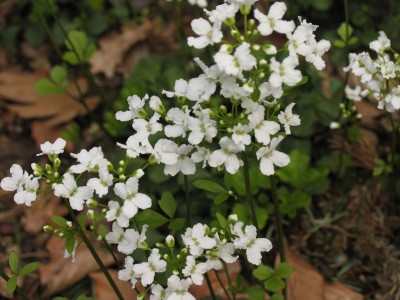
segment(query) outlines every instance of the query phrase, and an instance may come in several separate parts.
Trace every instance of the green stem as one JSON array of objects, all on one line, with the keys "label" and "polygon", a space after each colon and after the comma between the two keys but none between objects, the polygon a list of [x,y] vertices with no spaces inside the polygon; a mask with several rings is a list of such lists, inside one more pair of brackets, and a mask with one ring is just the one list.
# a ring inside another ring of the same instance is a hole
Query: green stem
[{"label": "green stem", "polygon": [[184,175],[184,188],[185,192],[186,208],[186,226],[190,226],[191,224],[191,215],[192,205],[190,196],[189,192],[189,188],[188,175]]},{"label": "green stem", "polygon": [[222,288],[228,299],[228,300],[232,300],[232,299],[226,288],[221,279],[217,271],[215,269],[214,272],[219,283]]},{"label": "green stem", "polygon": [[276,179],[274,175],[269,176],[269,177],[271,188],[271,192],[274,204],[274,211],[278,240],[278,248],[281,260],[281,262],[285,262],[286,260],[285,250],[284,245],[284,237],[282,221],[282,217],[280,209],[279,200],[277,192],[277,186]]},{"label": "green stem", "polygon": [[248,159],[246,153],[243,152],[242,159],[244,164],[243,165],[243,169],[245,181],[246,195],[246,200],[251,210],[252,219],[253,219],[254,226],[258,227],[258,224],[254,205],[253,200],[250,182],[250,178],[249,165]]},{"label": "green stem", "polygon": [[[23,300],[27,300],[30,298],[27,295],[20,287],[16,286],[16,290],[19,295],[20,295]],[[7,282],[9,281],[10,277],[8,276],[0,269],[0,276]]]},{"label": "green stem", "polygon": [[81,225],[77,219],[73,210],[68,201],[68,200],[64,199],[64,201],[69,210],[69,213],[71,217],[72,221],[78,230],[80,236],[82,240],[86,245],[98,265],[113,289],[119,300],[124,300],[123,296],[122,295],[114,281],[111,276],[106,267],[103,263],[90,241],[86,235]]},{"label": "green stem", "polygon": [[[229,286],[232,287],[233,287],[229,272],[227,266],[228,265],[224,262],[222,262],[223,266],[228,282]],[[233,300],[236,300],[235,290],[233,288],[232,292],[232,296]]]},{"label": "green stem", "polygon": [[207,284],[207,285],[209,289],[211,294],[211,298],[214,300],[217,300],[215,293],[212,286],[211,282],[207,273],[205,273],[205,276],[204,274]]}]

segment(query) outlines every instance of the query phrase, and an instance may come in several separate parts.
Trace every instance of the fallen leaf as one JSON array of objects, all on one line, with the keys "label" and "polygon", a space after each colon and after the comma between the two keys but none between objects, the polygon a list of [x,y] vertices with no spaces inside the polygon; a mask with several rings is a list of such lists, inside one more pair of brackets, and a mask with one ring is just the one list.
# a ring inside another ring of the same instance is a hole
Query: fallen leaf
[{"label": "fallen leaf", "polygon": [[[79,94],[74,84],[72,84],[67,94],[56,95],[52,94],[40,94],[35,91],[34,85],[38,79],[43,78],[43,74],[22,72],[13,70],[6,70],[0,73],[0,101],[10,101],[5,105],[9,110],[18,114],[21,118],[39,120],[36,126],[40,126],[42,130],[46,128],[46,133],[55,136],[59,136],[60,130],[60,126],[69,122],[78,116],[83,116],[88,113],[84,106],[75,99]],[[85,98],[88,109],[92,110],[99,104],[99,99],[95,96]],[[83,78],[79,78],[77,82],[83,94],[89,90],[88,89],[87,81]],[[36,133],[35,138],[38,145],[44,140],[47,140],[46,136]]]},{"label": "fallen leaf", "polygon": [[[40,194],[37,199],[33,203],[31,207],[25,210],[25,217],[24,228],[25,232],[30,234],[34,234],[39,232],[43,230],[43,226],[51,222],[51,217],[54,215],[65,216],[68,212],[67,206],[61,204],[61,199],[53,195],[44,194]],[[39,188],[44,189],[48,187],[43,185]]]},{"label": "fallen leaf", "polygon": [[146,39],[153,26],[152,22],[148,21],[138,26],[133,26],[129,24],[123,25],[120,33],[113,33],[104,37],[99,40],[99,49],[94,54],[90,60],[91,67],[91,71],[93,74],[104,73],[107,78],[112,78],[120,65],[124,64],[124,57],[128,50],[137,43]]},{"label": "fallen leaf", "polygon": [[339,284],[326,282],[320,273],[305,260],[295,253],[287,246],[285,250],[287,262],[294,270],[294,271],[287,281],[287,300],[301,300],[305,299],[310,300],[361,300],[365,298],[362,295],[351,290],[344,286]]},{"label": "fallen leaf", "polygon": [[[47,297],[61,291],[66,288],[73,285],[80,280],[89,274],[98,270],[99,268],[96,262],[90,252],[84,244],[81,244],[76,250],[76,259],[74,263],[69,259],[64,258],[65,245],[65,241],[53,235],[47,243],[46,247],[50,255],[50,262],[43,264],[39,267],[40,281],[45,288],[42,298]],[[94,243],[95,249],[105,266],[113,264],[113,259],[110,253],[105,253],[100,251],[100,246],[98,243]]]},{"label": "fallen leaf", "polygon": [[[93,285],[95,299],[98,300],[118,300],[118,299],[115,293],[104,274],[101,272],[97,272],[89,274],[90,278],[94,281],[94,287]],[[124,299],[136,299],[137,294],[136,293],[129,281],[123,281],[119,280],[118,275],[118,271],[109,269],[108,270],[111,276],[116,284]],[[138,283],[138,289],[142,290]]]},{"label": "fallen leaf", "polygon": [[21,45],[21,51],[24,57],[26,58],[29,65],[33,70],[38,70],[36,71],[45,70],[45,74],[50,71],[51,67],[51,65],[49,59],[49,52],[48,47],[47,45],[43,45],[36,47],[31,46],[29,43],[25,42],[24,41]]}]

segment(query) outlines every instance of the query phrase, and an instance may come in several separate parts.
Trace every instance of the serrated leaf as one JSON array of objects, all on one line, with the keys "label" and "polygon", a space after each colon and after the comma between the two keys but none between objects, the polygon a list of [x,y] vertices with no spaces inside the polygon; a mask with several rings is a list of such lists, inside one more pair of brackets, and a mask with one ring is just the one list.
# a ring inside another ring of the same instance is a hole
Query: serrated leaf
[{"label": "serrated leaf", "polygon": [[217,212],[216,215],[216,217],[219,223],[222,228],[226,228],[227,224],[228,226],[228,222],[225,218],[221,213]]},{"label": "serrated leaf", "polygon": [[164,192],[162,195],[161,199],[158,202],[159,205],[162,211],[168,216],[172,219],[173,218],[176,211],[177,204],[171,192]]},{"label": "serrated leaf", "polygon": [[277,265],[274,271],[274,275],[281,278],[288,278],[293,272],[294,271],[293,268],[286,263],[279,263],[281,264]]},{"label": "serrated leaf", "polygon": [[66,69],[60,66],[57,66],[53,67],[50,73],[50,78],[55,82],[59,84],[61,84],[65,81],[67,77],[67,73]]},{"label": "serrated leaf", "polygon": [[252,275],[260,281],[264,281],[271,277],[272,273],[270,267],[265,265],[261,265],[254,270],[253,269]]},{"label": "serrated leaf", "polygon": [[17,275],[16,277],[15,275],[11,277],[8,281],[6,287],[6,292],[8,295],[12,295],[14,292],[16,288],[17,284]]},{"label": "serrated leaf", "polygon": [[216,193],[226,192],[226,191],[222,186],[215,182],[208,180],[200,179],[193,182],[193,185],[198,188],[201,189],[211,192]]},{"label": "serrated leaf", "polygon": [[152,210],[148,209],[137,214],[135,218],[137,223],[141,225],[147,224],[150,228],[157,228],[161,226],[169,221],[170,220],[160,214]]},{"label": "serrated leaf", "polygon": [[17,253],[14,251],[12,251],[9,256],[9,265],[11,270],[14,274],[18,274],[19,268],[19,261]]},{"label": "serrated leaf", "polygon": [[264,286],[265,288],[266,289],[273,292],[278,292],[282,290],[285,286],[285,284],[283,280],[273,275],[265,282]]},{"label": "serrated leaf", "polygon": [[177,218],[173,220],[169,223],[168,229],[169,228],[171,230],[179,230],[183,228],[185,224],[186,221],[185,218]]},{"label": "serrated leaf", "polygon": [[219,194],[215,197],[214,202],[215,205],[219,205],[223,203],[229,198],[229,194],[225,192]]},{"label": "serrated leaf", "polygon": [[25,275],[29,274],[33,272],[37,269],[38,269],[39,265],[39,263],[37,262],[34,262],[30,263],[26,265],[21,269],[20,274],[21,275]]},{"label": "serrated leaf", "polygon": [[67,220],[64,218],[60,216],[54,215],[55,216],[51,216],[51,218],[52,222],[61,227],[62,228],[66,228],[67,226]]}]

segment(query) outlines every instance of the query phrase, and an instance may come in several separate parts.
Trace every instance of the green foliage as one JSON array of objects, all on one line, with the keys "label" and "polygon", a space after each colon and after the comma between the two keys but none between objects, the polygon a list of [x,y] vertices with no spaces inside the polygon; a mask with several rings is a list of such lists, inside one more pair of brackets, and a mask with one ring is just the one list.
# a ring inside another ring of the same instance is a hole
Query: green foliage
[{"label": "green foliage", "polygon": [[158,201],[158,203],[161,209],[165,214],[171,218],[173,218],[174,217],[177,205],[177,204],[173,196],[170,192],[164,192],[162,195],[161,200]]},{"label": "green foliage", "polygon": [[139,226],[144,226],[142,225],[147,224],[149,227],[154,229],[159,227],[165,224],[170,220],[154,210],[148,209],[138,213],[135,218],[135,219]]},{"label": "green foliage", "polygon": [[281,199],[281,204],[280,208],[282,213],[289,216],[290,217],[294,217],[296,214],[297,209],[308,207],[311,203],[311,195],[307,193],[303,192],[299,190],[295,190],[294,192],[290,192],[285,188],[281,188],[278,190],[278,194],[280,201]]},{"label": "green foliage", "polygon": [[285,279],[289,278],[292,273],[293,273],[293,269],[286,263],[281,263],[276,266],[273,271],[269,266],[263,265],[258,266],[257,268],[253,270],[252,275],[258,280],[263,283],[265,290],[273,292],[275,299],[281,299],[280,293],[285,286]]},{"label": "green foliage", "polygon": [[63,59],[67,62],[73,65],[77,65],[86,62],[88,62],[96,50],[96,46],[92,43],[89,43],[86,33],[81,31],[77,31],[73,30],[68,33],[68,37],[65,40],[65,45],[69,51],[65,52],[63,55]]},{"label": "green foliage", "polygon": [[50,79],[40,79],[35,83],[34,87],[37,92],[44,94],[60,94],[64,93],[68,90],[69,86],[69,82],[67,79],[67,71],[64,67],[58,66],[54,66],[50,72]]},{"label": "green foliage", "polygon": [[79,139],[80,134],[80,130],[79,126],[75,123],[70,123],[66,128],[66,129],[61,132],[61,136],[68,141],[75,142],[77,142]]},{"label": "green foliage", "polygon": [[226,191],[222,186],[215,182],[213,181],[200,179],[193,182],[193,185],[198,188],[201,189],[214,193],[221,193],[226,192]]},{"label": "green foliage", "polygon": [[8,295],[12,295],[15,291],[17,287],[17,283],[19,275],[20,276],[24,276],[36,271],[39,266],[39,262],[33,262],[26,265],[21,268],[20,269],[20,264],[18,256],[16,252],[12,251],[9,256],[8,263],[9,261],[9,266],[11,270],[12,274],[8,280],[6,286],[6,292]]},{"label": "green foliage", "polygon": [[341,40],[336,40],[334,41],[334,45],[339,48],[344,48],[348,46],[352,46],[358,43],[358,38],[354,36],[352,36],[353,32],[353,29],[350,24],[343,22],[338,29],[337,32]]}]

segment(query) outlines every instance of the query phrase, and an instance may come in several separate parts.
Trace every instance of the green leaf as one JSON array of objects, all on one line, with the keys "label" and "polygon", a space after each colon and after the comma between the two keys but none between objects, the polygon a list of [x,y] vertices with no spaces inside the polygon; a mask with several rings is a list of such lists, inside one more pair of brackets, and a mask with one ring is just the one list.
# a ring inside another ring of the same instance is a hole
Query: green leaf
[{"label": "green leaf", "polygon": [[56,83],[61,84],[65,81],[67,77],[67,73],[66,69],[60,66],[56,66],[54,67],[53,67],[50,73],[50,78]]},{"label": "green leaf", "polygon": [[70,51],[64,53],[62,59],[63,57],[63,60],[73,65],[78,65],[80,62],[79,58],[78,58],[74,52]]},{"label": "green leaf", "polygon": [[98,230],[97,230],[99,235],[104,238],[105,236],[108,232],[107,228],[103,225],[105,224],[100,224],[98,228]]},{"label": "green leaf", "polygon": [[352,142],[358,142],[362,138],[361,129],[359,125],[353,124],[355,125],[351,125],[347,130],[347,138]]},{"label": "green leaf", "polygon": [[338,30],[337,31],[338,34],[343,41],[345,41],[352,36],[353,30],[353,28],[348,24],[344,22],[340,25],[340,26]]},{"label": "green leaf", "polygon": [[359,40],[357,37],[351,37],[348,43],[350,46],[357,44]]},{"label": "green leaf", "polygon": [[12,295],[14,292],[16,288],[17,284],[17,275],[16,277],[15,275],[11,277],[8,281],[6,287],[6,292],[8,295]]},{"label": "green leaf", "polygon": [[58,297],[60,296],[52,298],[52,300],[70,300],[66,297]]},{"label": "green leaf", "polygon": [[68,253],[72,254],[73,251],[75,247],[75,237],[73,234],[69,236],[66,239],[66,247],[65,245],[67,252],[68,250]]},{"label": "green leaf", "polygon": [[79,295],[77,298],[77,300],[92,300],[95,298],[91,297],[88,297],[84,295]]},{"label": "green leaf", "polygon": [[68,49],[73,51],[74,49],[80,56],[80,58],[83,58],[83,54],[86,48],[88,41],[86,34],[84,32],[80,31],[73,30],[68,33],[68,39],[65,40],[65,44]]},{"label": "green leaf", "polygon": [[60,216],[54,215],[55,216],[51,216],[51,218],[52,222],[59,226],[63,228],[66,228],[67,226],[67,220],[64,218]]},{"label": "green leaf", "polygon": [[216,215],[216,217],[219,223],[222,228],[226,228],[227,224],[228,226],[228,221],[226,219],[221,213],[217,212]]},{"label": "green leaf", "polygon": [[335,47],[340,48],[344,48],[346,47],[346,43],[341,40],[334,40],[333,44],[334,44]]},{"label": "green leaf", "polygon": [[193,185],[196,187],[210,192],[217,193],[226,192],[226,191],[222,186],[215,182],[208,180],[200,179],[195,181],[194,180]]},{"label": "green leaf", "polygon": [[73,122],[73,123],[68,124],[67,128],[61,132],[61,136],[65,139],[72,142],[75,142],[79,140],[80,129],[78,125],[77,124]]},{"label": "green leaf", "polygon": [[58,86],[48,79],[40,79],[35,83],[34,87],[37,92],[44,94],[60,94],[65,92],[67,88]]},{"label": "green leaf", "polygon": [[229,194],[225,192],[219,194],[215,197],[214,202],[215,205],[219,205],[223,203],[229,198]]},{"label": "green leaf", "polygon": [[18,274],[19,268],[19,261],[17,253],[14,251],[12,251],[9,256],[9,265],[11,270],[14,274]]},{"label": "green leaf", "polygon": [[273,292],[278,292],[282,290],[285,286],[285,285],[284,281],[276,276],[272,275],[265,283],[264,285],[265,289],[266,289]]},{"label": "green leaf", "polygon": [[245,291],[248,295],[249,296],[248,299],[257,300],[264,300],[265,298],[265,293],[261,286],[253,286],[251,287],[246,289]]},{"label": "green leaf", "polygon": [[264,281],[271,277],[272,274],[271,271],[270,267],[265,265],[261,265],[255,269],[252,273],[254,277],[258,279],[260,281]]},{"label": "green leaf", "polygon": [[158,201],[158,203],[162,211],[172,219],[173,218],[176,211],[177,203],[174,198],[172,194],[169,192],[164,192],[162,195],[161,200]]},{"label": "green leaf", "polygon": [[270,299],[271,300],[285,300],[285,298],[281,295],[277,293],[273,295]]},{"label": "green leaf", "polygon": [[171,230],[179,230],[183,228],[185,224],[186,221],[185,218],[177,218],[173,220],[172,220],[169,225],[168,228]]},{"label": "green leaf", "polygon": [[37,262],[34,262],[30,263],[26,265],[21,269],[20,274],[21,275],[25,275],[29,274],[33,272],[39,267],[39,263]]},{"label": "green leaf", "polygon": [[96,47],[93,43],[89,45],[85,53],[84,52],[83,60],[85,61],[89,61],[91,57],[92,57],[96,50]]},{"label": "green leaf", "polygon": [[137,214],[135,218],[137,223],[142,226],[146,224],[151,228],[157,228],[161,226],[169,221],[169,219],[168,219],[162,215],[152,210],[148,209]]},{"label": "green leaf", "polygon": [[294,271],[292,267],[291,267],[286,263],[279,263],[281,264],[277,265],[274,271],[274,275],[281,278],[288,278],[293,272]]}]

